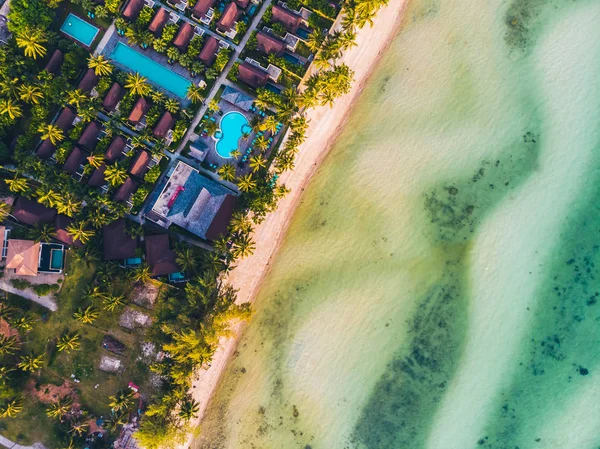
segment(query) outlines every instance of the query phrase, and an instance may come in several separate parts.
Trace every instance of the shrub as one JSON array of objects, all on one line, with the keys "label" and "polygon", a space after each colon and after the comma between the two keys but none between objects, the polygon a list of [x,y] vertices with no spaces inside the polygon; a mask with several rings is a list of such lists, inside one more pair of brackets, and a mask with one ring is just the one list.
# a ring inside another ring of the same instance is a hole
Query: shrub
[{"label": "shrub", "polygon": [[38,284],[40,285],[35,285],[33,286],[33,290],[40,296],[44,296],[51,293],[57,292],[59,289],[59,284]]},{"label": "shrub", "polygon": [[16,288],[16,289],[23,290],[31,286],[30,282],[24,279],[11,279],[10,283],[11,281],[12,286]]}]

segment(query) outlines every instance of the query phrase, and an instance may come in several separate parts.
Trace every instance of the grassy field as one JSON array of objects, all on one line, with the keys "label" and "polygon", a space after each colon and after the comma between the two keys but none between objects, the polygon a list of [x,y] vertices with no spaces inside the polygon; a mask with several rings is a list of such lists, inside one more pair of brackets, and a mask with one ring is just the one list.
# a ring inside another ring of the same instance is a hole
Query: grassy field
[{"label": "grassy field", "polygon": [[[95,277],[95,267],[79,262],[69,252],[67,260],[67,271],[62,290],[57,294],[58,312],[51,312],[29,301],[10,294],[6,300],[9,306],[22,312],[28,312],[37,318],[33,328],[23,339],[24,352],[45,353],[45,367],[38,373],[29,376],[21,374],[23,378],[22,387],[28,391],[24,400],[25,410],[15,418],[2,420],[0,428],[3,435],[22,444],[30,444],[39,441],[53,448],[64,442],[65,436],[59,429],[56,421],[51,420],[45,416],[45,405],[41,403],[28,385],[34,382],[34,392],[43,392],[46,384],[61,386],[66,381],[73,382],[74,378],[80,381],[73,384],[77,402],[94,417],[107,416],[110,412],[108,405],[110,396],[115,394],[119,389],[126,388],[129,381],[139,385],[144,396],[154,393],[149,384],[149,370],[147,364],[140,359],[140,344],[143,340],[144,332],[139,330],[131,331],[119,326],[118,322],[121,312],[106,312],[97,304],[101,316],[91,325],[84,325],[73,319],[73,313],[77,308],[89,305],[91,301],[86,294]],[[55,351],[55,342],[65,331],[76,332],[81,336],[81,348],[70,353]],[[114,374],[101,371],[96,368],[102,355],[120,358],[125,367],[122,373]],[[102,339],[107,333],[124,344],[127,348],[124,356],[117,356],[102,349]],[[128,297],[133,288],[121,272],[112,288]],[[151,315],[152,312],[132,304],[127,304],[132,308]]]}]

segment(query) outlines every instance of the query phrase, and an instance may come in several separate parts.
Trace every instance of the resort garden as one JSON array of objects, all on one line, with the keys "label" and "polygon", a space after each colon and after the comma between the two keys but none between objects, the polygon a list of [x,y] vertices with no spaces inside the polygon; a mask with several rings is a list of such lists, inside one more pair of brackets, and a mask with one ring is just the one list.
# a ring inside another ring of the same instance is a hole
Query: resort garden
[{"label": "resort garden", "polygon": [[[355,30],[369,23],[385,1],[348,1],[342,4],[313,0],[272,3],[253,29],[251,19],[262,13],[261,5],[242,0],[229,3],[203,0],[156,5],[151,1],[84,0],[73,2],[50,0],[11,0],[8,28],[12,36],[0,49],[0,216],[13,241],[29,239],[34,243],[60,241],[67,245],[65,270],[54,284],[30,283],[25,277],[0,281],[18,293],[6,293],[0,304],[0,434],[26,446],[40,440],[49,447],[106,446],[134,431],[138,444],[146,448],[171,447],[182,440],[198,407],[189,394],[194,371],[208,366],[220,336],[228,335],[230,323],[250,317],[249,305],[235,305],[235,291],[224,281],[237,260],[249,256],[255,248],[251,233],[288,191],[279,181],[282,172],[294,169],[294,160],[307,131],[306,109],[331,104],[350,89],[353,72],[339,60],[343,52],[354,45]],[[221,194],[230,208],[218,236],[204,239],[175,226],[166,230],[156,212],[161,205],[168,209],[180,199],[182,189],[159,201],[178,169]],[[194,161],[193,148],[205,139],[214,152],[229,130],[219,128],[229,113],[231,123],[242,124],[236,149],[224,148],[219,161]],[[152,260],[150,241],[159,241],[170,256],[170,270],[161,271]],[[45,220],[27,215],[25,209],[40,207],[54,218]],[[30,300],[54,300],[57,310],[50,310]],[[131,251],[109,256],[110,246]],[[250,32],[247,48],[236,46]],[[217,82],[224,70],[229,82]]]}]

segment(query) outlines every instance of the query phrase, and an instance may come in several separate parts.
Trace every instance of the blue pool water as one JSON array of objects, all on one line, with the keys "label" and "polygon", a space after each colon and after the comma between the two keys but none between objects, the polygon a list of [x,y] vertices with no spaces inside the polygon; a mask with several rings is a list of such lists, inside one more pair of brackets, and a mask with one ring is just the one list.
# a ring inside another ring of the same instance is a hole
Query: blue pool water
[{"label": "blue pool water", "polygon": [[220,124],[221,134],[219,139],[216,144],[217,153],[224,158],[230,158],[232,152],[238,148],[238,143],[244,132],[250,132],[248,121],[244,115],[238,112],[234,111],[226,114],[222,117]]},{"label": "blue pool water", "polygon": [[119,42],[111,54],[110,58],[132,71],[137,72],[151,82],[165,89],[181,98],[185,98],[189,86],[191,82],[160,64],[145,56],[133,49],[123,43]]},{"label": "blue pool water", "polygon": [[296,57],[293,55],[286,52],[285,54],[284,52],[283,58],[287,61],[294,64],[300,64],[300,60]]},{"label": "blue pool water", "polygon": [[71,13],[70,12],[62,25],[60,31],[85,45],[85,46],[90,47],[100,29]]},{"label": "blue pool water", "polygon": [[299,29],[298,27],[296,34],[303,39],[307,39],[309,38],[310,32],[307,30],[301,27]]},{"label": "blue pool water", "polygon": [[51,252],[50,268],[56,270],[62,270],[63,266],[63,250],[61,249],[52,249]]}]

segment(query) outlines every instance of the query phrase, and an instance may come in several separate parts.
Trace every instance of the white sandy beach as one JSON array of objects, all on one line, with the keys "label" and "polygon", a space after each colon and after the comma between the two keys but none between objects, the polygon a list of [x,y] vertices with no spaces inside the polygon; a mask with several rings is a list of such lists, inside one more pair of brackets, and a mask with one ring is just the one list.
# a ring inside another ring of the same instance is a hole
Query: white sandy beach
[{"label": "white sandy beach", "polygon": [[[346,63],[355,73],[354,85],[350,93],[336,100],[333,107],[321,107],[310,110],[307,115],[310,125],[305,143],[301,146],[294,170],[283,174],[280,179],[291,191],[279,204],[278,210],[269,215],[263,223],[256,228],[254,235],[256,249],[254,255],[239,262],[236,268],[230,273],[229,281],[238,291],[238,302],[253,302],[270,267],[270,263],[278,248],[302,195],[304,189],[320,163],[324,159],[341,129],[353,103],[359,94],[383,51],[395,34],[401,22],[402,16],[407,0],[390,0],[389,4],[379,12],[372,27],[366,27],[357,33],[357,46],[347,51],[340,62]],[[193,396],[200,405],[200,410],[195,425],[200,422],[208,404],[226,367],[229,358],[235,349],[237,343],[237,338],[222,340],[209,369],[198,373],[193,383]],[[243,326],[238,326],[235,333],[239,336]],[[191,442],[191,436],[186,445]]]}]

